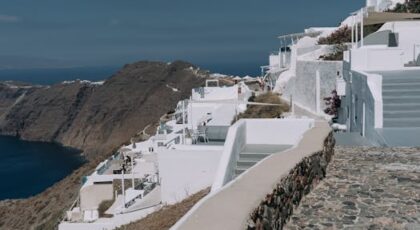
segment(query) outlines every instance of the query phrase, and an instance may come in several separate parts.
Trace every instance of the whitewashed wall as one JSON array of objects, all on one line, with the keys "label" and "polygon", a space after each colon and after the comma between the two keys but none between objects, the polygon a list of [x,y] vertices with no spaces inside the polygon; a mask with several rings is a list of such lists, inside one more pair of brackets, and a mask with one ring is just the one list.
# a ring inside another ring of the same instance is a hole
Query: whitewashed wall
[{"label": "whitewashed wall", "polygon": [[[336,88],[337,70],[342,74],[343,72],[343,65],[342,61],[298,61],[296,72],[296,76],[291,78],[280,91],[286,99],[293,95],[293,101],[316,114],[318,110],[317,105],[317,101],[319,101],[320,109],[321,113],[326,107],[323,98],[331,96],[331,91]],[[319,71],[320,79],[319,97],[318,98],[316,89],[317,85],[316,80],[316,72]]]},{"label": "whitewashed wall", "polygon": [[298,143],[305,132],[314,126],[314,119],[241,119],[233,125],[229,129],[221,159],[212,188],[212,192],[216,191],[233,179],[237,160],[239,159],[239,155],[248,144],[260,145],[289,145],[294,146]]},{"label": "whitewashed wall", "polygon": [[382,90],[382,76],[377,74],[371,74],[363,72],[353,71],[347,70],[345,73],[344,77],[347,83],[346,88],[347,95],[342,98],[341,106],[342,110],[339,118],[341,123],[346,124],[349,131],[359,133],[364,136],[374,144],[379,145],[383,145],[384,143],[383,139],[376,131],[377,128],[382,128],[383,124],[383,113]]},{"label": "whitewashed wall", "polygon": [[239,86],[236,85],[229,87],[203,87],[205,97],[201,99],[201,95],[194,89],[192,91],[192,99],[197,101],[204,100],[225,100],[234,99],[238,98],[238,87]]},{"label": "whitewashed wall", "polygon": [[352,50],[350,54],[351,60],[351,68],[354,70],[364,71],[385,70],[396,70],[404,68],[404,64],[408,62],[404,57],[405,53],[403,49],[399,48],[393,48],[382,46],[368,46]]},{"label": "whitewashed wall", "polygon": [[245,119],[241,119],[229,128],[227,136],[225,142],[224,147],[219,164],[217,168],[215,179],[212,185],[212,189],[213,191],[220,188],[230,180],[234,177],[236,163],[239,158],[239,154],[242,152],[245,147],[246,143],[246,138],[247,130],[246,123]]},{"label": "whitewashed wall", "polygon": [[268,119],[253,119],[246,122],[247,129],[246,136],[246,144],[252,144],[283,145],[295,145],[300,139],[303,133],[307,130],[313,126],[312,120],[302,119],[297,120],[293,119],[276,120]]},{"label": "whitewashed wall", "polygon": [[195,150],[188,149],[182,150],[161,149],[158,154],[159,169],[159,173],[161,180],[161,188],[162,202],[168,204],[173,204],[181,201],[191,195],[212,185],[215,178],[216,171],[218,167],[222,151],[223,150],[204,149],[197,146]]}]

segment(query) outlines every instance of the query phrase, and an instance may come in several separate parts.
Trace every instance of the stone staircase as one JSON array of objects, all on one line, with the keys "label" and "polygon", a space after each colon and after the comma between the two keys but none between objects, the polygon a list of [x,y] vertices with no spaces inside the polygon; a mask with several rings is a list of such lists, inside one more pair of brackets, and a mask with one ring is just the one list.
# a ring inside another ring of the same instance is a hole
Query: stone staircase
[{"label": "stone staircase", "polygon": [[384,75],[383,80],[383,102],[384,128],[391,127],[396,127],[400,128],[407,127],[420,127],[420,75],[413,74],[411,75],[403,74],[405,75]]},{"label": "stone staircase", "polygon": [[279,153],[291,147],[290,145],[247,145],[243,151],[239,154],[239,158],[235,169],[235,175],[237,176],[241,174],[245,171],[250,168],[256,164],[260,161],[272,154],[277,153]]}]

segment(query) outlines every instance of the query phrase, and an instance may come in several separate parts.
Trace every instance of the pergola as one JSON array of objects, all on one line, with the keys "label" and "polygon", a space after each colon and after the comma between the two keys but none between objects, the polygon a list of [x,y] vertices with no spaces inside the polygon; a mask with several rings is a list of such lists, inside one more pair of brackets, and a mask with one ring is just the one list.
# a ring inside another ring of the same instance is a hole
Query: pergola
[{"label": "pergola", "polygon": [[283,47],[286,51],[287,44],[287,40],[291,40],[293,45],[298,39],[308,36],[309,37],[316,37],[320,35],[321,33],[321,31],[316,31],[314,32],[300,33],[296,33],[284,35],[278,36],[278,38],[280,41],[281,45],[281,49],[283,49]]},{"label": "pergola", "polygon": [[[362,8],[362,9],[351,14],[352,18],[352,47],[356,46],[359,35],[359,24],[361,29],[362,27],[363,29],[365,25],[369,25],[382,24],[388,22],[402,21],[406,21],[419,20],[420,18],[420,14],[416,13],[405,13],[385,12],[381,12],[371,11],[367,8]],[[360,46],[364,46],[364,30],[362,29],[360,31],[361,35]]]},{"label": "pergola", "polygon": [[420,14],[416,13],[404,13],[384,12],[368,12],[365,18],[364,19],[364,25],[369,25],[380,24],[392,21],[406,21],[419,20],[420,18]]}]

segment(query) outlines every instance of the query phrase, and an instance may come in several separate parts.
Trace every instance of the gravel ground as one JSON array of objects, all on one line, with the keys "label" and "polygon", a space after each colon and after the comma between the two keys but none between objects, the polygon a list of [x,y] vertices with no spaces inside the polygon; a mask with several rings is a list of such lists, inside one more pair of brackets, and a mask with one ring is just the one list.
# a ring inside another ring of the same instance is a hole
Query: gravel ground
[{"label": "gravel ground", "polygon": [[337,147],[335,155],[327,170],[327,177],[309,194],[303,199],[284,229],[405,229],[409,230],[420,229],[420,148],[389,148]]}]

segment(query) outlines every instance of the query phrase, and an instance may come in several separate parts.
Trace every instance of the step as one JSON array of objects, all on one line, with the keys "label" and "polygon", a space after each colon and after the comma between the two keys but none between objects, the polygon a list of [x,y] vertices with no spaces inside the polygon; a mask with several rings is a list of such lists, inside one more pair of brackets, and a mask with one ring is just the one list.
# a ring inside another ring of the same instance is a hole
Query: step
[{"label": "step", "polygon": [[420,78],[416,77],[418,78],[383,78],[383,84],[400,83],[418,83],[420,82]]},{"label": "step", "polygon": [[419,89],[420,87],[420,82],[414,82],[416,83],[410,82],[406,83],[406,82],[402,83],[383,83],[383,91],[390,89],[391,90],[397,90],[401,89],[404,90],[415,89]]},{"label": "step", "polygon": [[249,167],[241,166],[237,166],[235,169],[235,173],[237,176],[241,174],[248,169],[249,169]]},{"label": "step", "polygon": [[244,166],[251,167],[260,161],[262,159],[258,159],[256,158],[254,159],[239,159],[237,162],[237,166]]},{"label": "step", "polygon": [[382,91],[382,93],[383,97],[404,96],[413,96],[420,97],[420,85],[419,88],[415,89],[387,89]]},{"label": "step", "polygon": [[270,155],[269,153],[264,153],[248,152],[241,152],[239,155],[239,159],[256,159],[260,160],[265,158],[266,157]]},{"label": "step", "polygon": [[420,110],[420,102],[418,103],[406,103],[408,102],[402,103],[386,103],[384,102],[383,108],[384,112],[393,111],[411,111]]},{"label": "step", "polygon": [[416,147],[420,146],[419,138],[420,136],[420,128],[411,127],[409,128],[389,128],[377,129],[378,134],[383,137],[387,145],[387,146],[394,147],[408,146],[409,147]]},{"label": "step", "polygon": [[395,111],[384,111],[383,115],[385,120],[386,117],[387,118],[419,118],[420,116],[420,110],[397,110]]},{"label": "step", "polygon": [[402,95],[398,96],[383,96],[383,101],[384,105],[387,104],[401,103],[404,104],[415,104],[419,103],[420,105],[420,96],[409,96]]},{"label": "step", "polygon": [[420,118],[384,118],[384,127],[420,127]]}]

